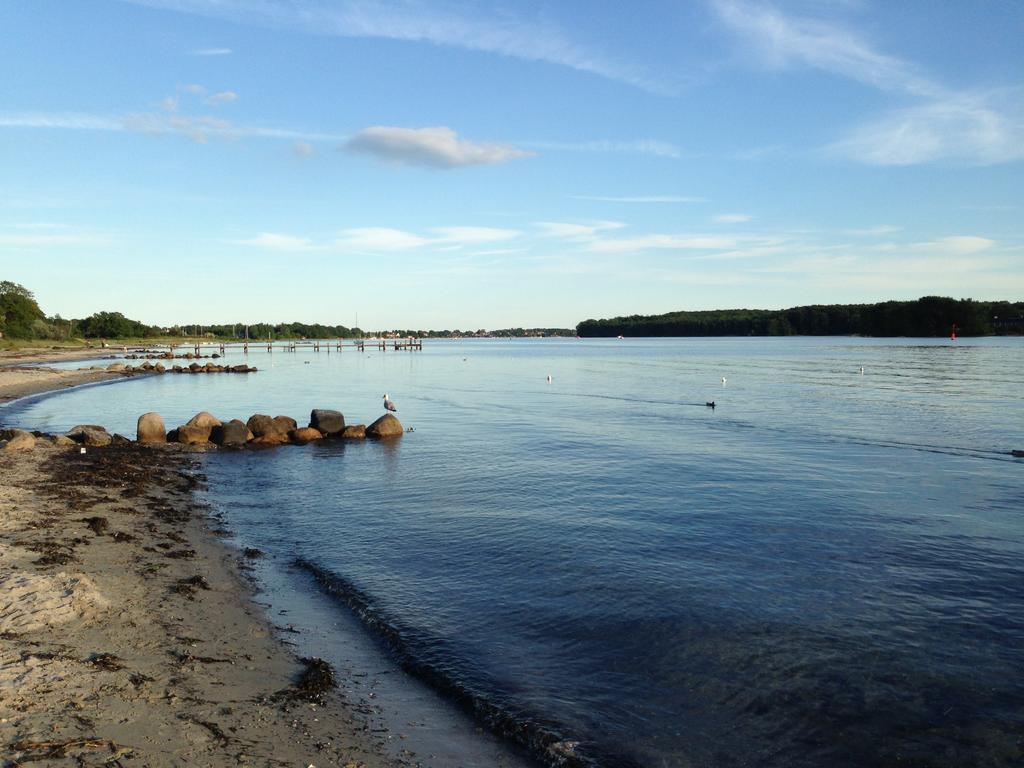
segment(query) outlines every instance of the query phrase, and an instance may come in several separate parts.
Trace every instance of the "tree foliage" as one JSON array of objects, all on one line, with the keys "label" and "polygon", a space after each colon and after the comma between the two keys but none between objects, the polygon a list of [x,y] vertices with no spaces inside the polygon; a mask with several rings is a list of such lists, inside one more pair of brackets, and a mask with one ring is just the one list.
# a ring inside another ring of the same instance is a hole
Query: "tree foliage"
[{"label": "tree foliage", "polygon": [[990,302],[930,296],[913,301],[891,301],[873,304],[841,305],[812,305],[780,310],[762,310],[740,309],[703,311],[683,311],[651,316],[636,315],[599,320],[587,320],[576,326],[579,336],[597,337],[630,336],[742,336],[827,335],[900,336],[939,337],[949,335],[955,324],[959,335],[967,336],[1024,332],[1024,303]]},{"label": "tree foliage", "polygon": [[31,291],[16,283],[9,281],[0,281],[0,333],[7,337],[23,339],[35,337],[35,328],[37,323],[44,320],[45,315],[38,305]]}]

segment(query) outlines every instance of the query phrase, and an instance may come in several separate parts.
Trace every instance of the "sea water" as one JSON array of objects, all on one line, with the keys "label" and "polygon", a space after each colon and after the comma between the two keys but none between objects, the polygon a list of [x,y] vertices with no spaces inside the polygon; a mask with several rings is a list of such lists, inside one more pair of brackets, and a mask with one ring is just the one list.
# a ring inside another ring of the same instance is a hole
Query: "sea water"
[{"label": "sea water", "polygon": [[286,414],[304,423],[310,408],[337,408],[350,424],[375,419],[388,392],[409,434],[389,442],[335,442],[209,455],[203,461],[211,502],[242,540],[267,552],[270,569],[288,570],[310,598],[361,620],[393,657],[494,730],[526,745],[545,762],[609,766],[1010,766],[1024,763],[1024,465],[1008,453],[1024,446],[1024,339],[878,340],[839,338],[425,341],[423,352],[255,351],[244,357],[259,373],[151,377],[23,402],[0,411],[0,420],[51,432],[90,422],[132,435],[137,415],[155,409],[173,426],[206,409],[223,418]]}]

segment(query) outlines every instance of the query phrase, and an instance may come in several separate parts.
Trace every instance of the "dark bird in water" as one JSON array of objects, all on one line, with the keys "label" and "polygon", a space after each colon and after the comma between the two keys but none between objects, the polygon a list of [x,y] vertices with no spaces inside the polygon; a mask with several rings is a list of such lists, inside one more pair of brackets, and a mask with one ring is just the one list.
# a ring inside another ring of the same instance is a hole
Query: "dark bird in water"
[{"label": "dark bird in water", "polygon": [[394,403],[389,397],[389,396],[386,392],[383,397],[384,406],[387,411],[392,412],[397,412],[397,408]]},{"label": "dark bird in water", "polygon": [[716,405],[714,401],[708,401],[710,402],[706,402],[706,406],[712,408],[713,410],[716,406]]}]

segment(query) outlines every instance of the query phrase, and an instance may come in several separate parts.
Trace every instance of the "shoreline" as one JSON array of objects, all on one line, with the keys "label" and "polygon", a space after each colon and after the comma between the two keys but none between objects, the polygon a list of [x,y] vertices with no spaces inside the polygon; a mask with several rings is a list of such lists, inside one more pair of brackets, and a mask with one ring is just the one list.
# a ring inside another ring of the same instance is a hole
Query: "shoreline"
[{"label": "shoreline", "polygon": [[130,446],[95,449],[87,453],[41,445],[30,451],[0,453],[0,470],[6,478],[0,492],[0,735],[6,764],[76,756],[83,765],[99,765],[131,755],[152,766],[181,764],[332,765],[383,768],[400,764],[386,757],[380,740],[370,734],[366,719],[335,690],[305,691],[298,686],[305,668],[278,636],[257,602],[240,555],[218,540],[207,510],[193,495],[201,481],[193,459],[185,452]]},{"label": "shoreline", "polygon": [[[141,757],[147,766],[240,764],[399,768],[408,766],[518,768],[537,766],[519,748],[480,728],[460,707],[403,670],[353,613],[325,604],[321,595],[296,592],[256,547],[243,547],[205,490],[198,459],[206,450],[172,443],[146,446],[134,442],[84,450],[39,439],[31,451],[0,451],[0,647],[0,768],[72,757],[81,765],[120,765],[119,757]],[[70,387],[112,384],[130,377],[100,370],[30,369],[32,380],[12,393],[8,374],[26,371],[0,365],[0,416],[11,401],[53,396]],[[308,656],[327,661],[337,689],[318,692],[312,701],[294,693],[302,688]],[[46,618],[40,623],[25,622],[30,614]],[[37,376],[39,370],[61,375]]]},{"label": "shoreline", "polygon": [[[341,689],[303,685],[319,667],[305,665],[287,645],[258,602],[245,558],[223,542],[208,509],[194,494],[203,482],[191,453],[173,447],[111,446],[85,453],[39,441],[31,451],[0,451],[0,665],[0,765],[61,764],[72,757],[81,765],[120,765],[120,758],[141,758],[147,766],[208,765],[331,765],[346,768],[390,768],[404,764],[386,756],[382,738],[371,731],[365,711],[348,701]],[[97,370],[14,369],[0,365],[0,403],[124,376]],[[19,358],[16,364],[86,357],[47,355],[45,360]]]},{"label": "shoreline", "polygon": [[19,350],[0,350],[0,405],[23,398],[89,384],[123,378],[123,374],[95,368],[67,369],[50,368],[38,364],[94,360],[102,358],[110,350],[82,349],[46,349],[27,348]]}]

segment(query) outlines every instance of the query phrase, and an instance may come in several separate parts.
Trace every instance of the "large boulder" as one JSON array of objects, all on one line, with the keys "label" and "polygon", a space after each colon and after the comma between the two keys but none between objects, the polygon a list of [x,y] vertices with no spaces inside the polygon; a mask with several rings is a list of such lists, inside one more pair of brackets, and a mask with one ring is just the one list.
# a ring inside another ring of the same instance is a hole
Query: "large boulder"
[{"label": "large boulder", "polygon": [[73,440],[65,435],[50,435],[48,439],[53,445],[63,447],[74,446],[78,444]]},{"label": "large boulder", "polygon": [[247,421],[246,426],[252,433],[256,439],[264,437],[276,438],[283,437],[283,442],[287,442],[287,434],[289,430],[288,426],[267,415],[261,414],[255,414]]},{"label": "large boulder", "polygon": [[208,426],[200,426],[187,424],[176,429],[176,442],[189,445],[200,445],[205,444],[210,441],[211,435],[214,427]]},{"label": "large boulder", "polygon": [[192,417],[186,424],[186,426],[195,427],[204,427],[212,429],[213,427],[220,426],[222,422],[210,413],[205,411],[203,411]]},{"label": "large boulder", "polygon": [[345,439],[364,439],[366,436],[366,426],[361,424],[356,425],[347,425],[341,434],[341,437]]},{"label": "large boulder", "polygon": [[250,433],[245,423],[239,420],[235,419],[213,428],[211,435],[211,440],[216,444],[223,447],[240,447],[245,445],[249,438]]},{"label": "large boulder", "polygon": [[104,427],[96,425],[77,425],[70,430],[65,434],[76,442],[83,445],[97,447],[109,445],[112,440],[111,435],[106,431]]},{"label": "large boulder", "polygon": [[323,438],[323,434],[317,429],[310,427],[304,427],[291,430],[290,435],[292,441],[302,444]]},{"label": "large boulder", "polygon": [[153,412],[149,412],[140,416],[137,423],[137,441],[140,443],[163,443],[167,442],[166,429],[164,422],[159,413]]},{"label": "large boulder", "polygon": [[289,431],[297,429],[298,425],[295,419],[287,416],[278,415],[274,417],[274,421],[285,427],[285,431]]},{"label": "large boulder", "polygon": [[345,422],[343,414],[339,411],[327,409],[315,409],[311,411],[309,427],[319,430],[324,436],[339,436],[345,428]]},{"label": "large boulder", "polygon": [[34,448],[36,444],[36,437],[29,432],[22,430],[17,429],[13,430],[5,430],[5,432],[10,433],[11,437],[3,438],[7,440],[2,449],[8,451],[30,450]]},{"label": "large boulder", "polygon": [[366,428],[366,436],[373,438],[387,438],[400,436],[404,433],[404,429],[397,417],[389,413],[382,416]]}]

